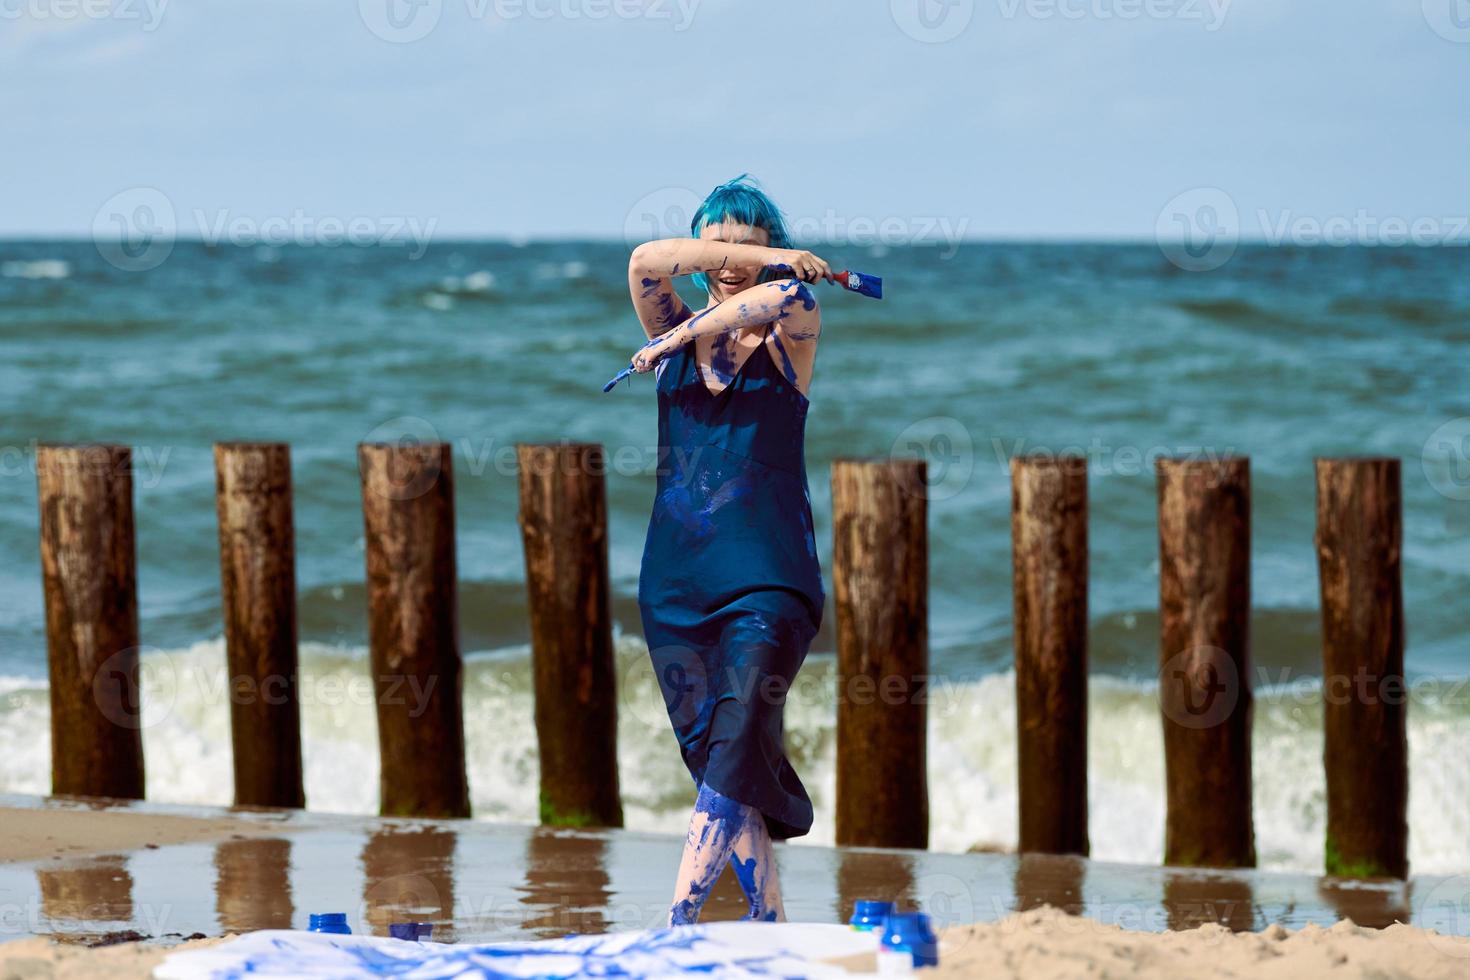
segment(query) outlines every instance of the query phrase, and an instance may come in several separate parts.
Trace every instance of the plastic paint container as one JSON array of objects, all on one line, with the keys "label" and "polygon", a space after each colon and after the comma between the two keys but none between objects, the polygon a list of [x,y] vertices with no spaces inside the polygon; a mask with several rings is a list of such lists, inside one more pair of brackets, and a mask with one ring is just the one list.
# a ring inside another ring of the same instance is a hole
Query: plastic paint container
[{"label": "plastic paint container", "polygon": [[433,927],[432,923],[406,922],[390,924],[389,929],[390,936],[397,939],[411,941],[422,941],[430,938]]},{"label": "plastic paint container", "polygon": [[883,922],[880,931],[877,965],[879,974],[908,974],[919,968],[938,965],[938,943],[927,913],[914,912],[889,915]]},{"label": "plastic paint container", "polygon": [[852,929],[860,931],[872,931],[878,929],[886,916],[894,914],[896,910],[894,901],[866,900],[857,900],[855,904],[853,913],[849,923]]},{"label": "plastic paint container", "polygon": [[351,934],[351,930],[348,925],[346,913],[314,913],[309,916],[308,931],[332,934]]}]

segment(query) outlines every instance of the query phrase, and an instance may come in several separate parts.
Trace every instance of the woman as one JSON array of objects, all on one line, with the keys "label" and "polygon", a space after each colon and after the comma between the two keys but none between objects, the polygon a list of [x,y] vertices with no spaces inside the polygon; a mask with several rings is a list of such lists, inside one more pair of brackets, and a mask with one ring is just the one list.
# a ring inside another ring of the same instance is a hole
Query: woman
[{"label": "woman", "polygon": [[[813,822],[810,798],[784,754],[782,719],[785,697],[820,623],[824,601],[804,465],[803,434],[820,324],[819,305],[807,284],[832,275],[828,264],[806,251],[791,249],[780,210],[743,176],[714,189],[692,219],[692,238],[649,242],[634,250],[629,269],[631,296],[649,341],[632,359],[638,373],[657,369],[660,462],[657,492],[642,562],[639,596],[645,634],[681,752],[698,789],[669,916],[670,924],[694,923],[724,864],[732,864],[750,905],[749,919],[785,920],[771,840],[805,835]],[[693,313],[674,290],[672,279],[687,274],[707,293],[707,306]]]}]

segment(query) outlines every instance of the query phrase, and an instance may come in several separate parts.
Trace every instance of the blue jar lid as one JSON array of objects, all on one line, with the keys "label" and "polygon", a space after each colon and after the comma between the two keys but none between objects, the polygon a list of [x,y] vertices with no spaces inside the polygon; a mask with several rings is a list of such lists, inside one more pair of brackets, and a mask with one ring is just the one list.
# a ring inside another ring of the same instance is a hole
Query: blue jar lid
[{"label": "blue jar lid", "polygon": [[891,901],[871,900],[857,900],[849,924],[859,929],[876,929],[881,925],[885,917],[894,913],[895,909],[895,903]]},{"label": "blue jar lid", "polygon": [[934,965],[938,963],[938,941],[933,931],[929,915],[921,912],[891,914],[883,922],[879,944],[885,949],[912,953],[914,966]]},{"label": "blue jar lid", "polygon": [[321,931],[331,928],[340,927],[344,929],[347,927],[347,914],[341,912],[313,913],[309,915],[309,931]]}]

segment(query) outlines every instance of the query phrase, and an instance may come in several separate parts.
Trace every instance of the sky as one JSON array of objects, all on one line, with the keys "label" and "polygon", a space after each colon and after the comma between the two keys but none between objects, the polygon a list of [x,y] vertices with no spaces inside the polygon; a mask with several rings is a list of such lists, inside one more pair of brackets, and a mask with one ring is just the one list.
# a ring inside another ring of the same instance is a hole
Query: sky
[{"label": "sky", "polygon": [[637,239],[675,232],[699,196],[742,171],[757,175],[808,240],[1148,239],[1179,219],[1208,223],[1228,211],[1247,238],[1351,221],[1367,239],[1386,222],[1418,223],[1448,236],[1470,208],[1464,173],[1470,154],[1470,0],[255,0],[0,0],[0,236],[87,236],[134,216],[170,221],[180,238],[286,228],[286,236],[414,223],[440,237]]}]

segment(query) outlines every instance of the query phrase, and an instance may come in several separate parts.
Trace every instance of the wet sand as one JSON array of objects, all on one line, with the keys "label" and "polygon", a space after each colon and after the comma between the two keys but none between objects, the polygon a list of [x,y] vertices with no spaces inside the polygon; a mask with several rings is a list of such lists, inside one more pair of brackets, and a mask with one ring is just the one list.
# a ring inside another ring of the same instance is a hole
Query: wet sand
[{"label": "wet sand", "polygon": [[[355,932],[385,935],[390,922],[408,918],[435,923],[435,940],[466,942],[558,937],[571,932],[602,932],[662,925],[681,842],[678,837],[627,831],[569,831],[471,821],[392,820],[290,811],[251,811],[0,797],[0,940],[49,937],[76,945],[131,933],[156,945],[263,928],[303,928],[309,912],[346,911]],[[1332,926],[1343,917],[1373,928],[1404,920],[1463,935],[1470,929],[1470,879],[1419,878],[1409,882],[1347,883],[1307,876],[1246,872],[1205,872],[1111,864],[1073,858],[985,853],[957,854],[796,845],[777,847],[789,916],[794,921],[844,921],[857,898],[886,898],[929,911],[948,933],[954,963],[965,963],[963,952],[1003,958],[974,966],[1004,976],[1061,976],[1074,940],[1109,961],[1165,964],[1175,937],[1138,935],[1213,925],[1189,940],[1226,948],[1232,931]],[[708,920],[738,919],[746,910],[739,888],[728,873],[716,887],[705,914]],[[0,944],[0,976],[10,976],[14,960],[49,948],[44,941]],[[1467,976],[1470,963],[1415,930],[1411,937]],[[1268,956],[1286,947],[1271,935],[1241,941],[1271,944],[1239,956]],[[107,950],[123,972],[152,968],[126,960],[130,953]],[[1390,934],[1338,936],[1347,946]],[[1023,971],[1006,973],[1008,963],[1026,964]]]}]

